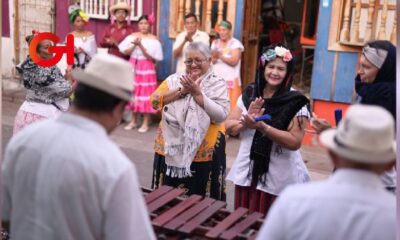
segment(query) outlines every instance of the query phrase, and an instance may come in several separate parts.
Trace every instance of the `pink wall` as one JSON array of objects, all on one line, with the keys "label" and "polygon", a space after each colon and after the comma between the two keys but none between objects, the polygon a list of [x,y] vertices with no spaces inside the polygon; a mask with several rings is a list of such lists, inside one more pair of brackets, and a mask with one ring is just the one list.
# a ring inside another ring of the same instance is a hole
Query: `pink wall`
[{"label": "pink wall", "polygon": [[[61,0],[56,0],[56,9],[55,13],[56,19],[56,27],[55,31],[57,35],[61,37],[61,39],[65,39],[66,34],[73,30],[72,26],[69,24],[68,15],[68,11],[69,1]],[[93,32],[96,36],[97,43],[99,42],[103,32],[104,28],[109,24],[110,24],[110,20],[90,19],[89,23],[86,28],[88,30]],[[144,0],[143,3],[143,15],[149,15],[154,11],[155,16],[157,12],[157,4],[156,0]],[[137,29],[137,22],[131,21],[131,24],[136,31]],[[156,34],[156,25],[153,28],[153,34]],[[152,11],[152,7],[155,9]],[[156,15],[156,19],[158,18]]]},{"label": "pink wall", "polygon": [[10,37],[10,30],[9,13],[9,1],[7,0],[3,0],[1,4],[2,4],[2,24],[2,36],[5,37]]}]

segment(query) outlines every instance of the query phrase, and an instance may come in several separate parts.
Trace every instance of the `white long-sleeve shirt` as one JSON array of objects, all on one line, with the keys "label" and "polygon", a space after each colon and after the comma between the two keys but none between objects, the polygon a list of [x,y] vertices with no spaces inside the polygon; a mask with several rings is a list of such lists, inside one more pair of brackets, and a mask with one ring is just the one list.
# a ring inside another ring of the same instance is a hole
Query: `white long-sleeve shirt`
[{"label": "white long-sleeve shirt", "polygon": [[43,121],[31,125],[13,137],[8,146],[2,167],[3,181],[3,220],[11,222],[11,235],[13,239],[48,240],[62,240],[83,239],[87,240],[110,239],[155,239],[154,234],[138,182],[136,170],[133,164],[109,138],[104,128],[95,122],[77,115],[67,113],[54,120]]},{"label": "white long-sleeve shirt", "polygon": [[344,169],[338,169],[328,180],[319,182],[290,186],[285,189],[273,205],[257,238],[262,239],[285,240],[319,240],[323,239],[336,240],[354,240],[358,239],[367,240],[396,240],[396,208],[395,195],[386,190],[377,175],[367,171]]},{"label": "white long-sleeve shirt", "polygon": [[[176,68],[176,73],[185,73],[186,65],[185,67],[184,60],[184,55],[183,57],[186,48],[189,44],[189,42],[186,42],[183,47],[182,52],[180,56],[175,59],[177,59]],[[201,42],[207,45],[208,46],[210,45],[209,40],[209,35],[205,32],[198,30],[197,30],[192,37],[193,42]],[[177,35],[176,39],[173,45],[173,50],[177,49],[185,40],[186,34],[187,36],[187,31],[183,31]]]}]

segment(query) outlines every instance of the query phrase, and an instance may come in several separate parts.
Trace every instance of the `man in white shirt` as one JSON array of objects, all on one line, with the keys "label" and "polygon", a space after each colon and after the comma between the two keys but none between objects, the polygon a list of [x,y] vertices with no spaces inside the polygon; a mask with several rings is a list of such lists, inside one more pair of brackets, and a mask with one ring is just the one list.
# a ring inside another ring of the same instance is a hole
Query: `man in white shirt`
[{"label": "man in white shirt", "polygon": [[395,195],[385,189],[379,177],[381,173],[394,166],[396,155],[394,137],[394,119],[388,111],[380,107],[363,105],[355,105],[350,107],[345,118],[339,124],[338,129],[327,130],[322,133],[320,140],[328,148],[330,157],[337,169],[328,180],[301,185],[287,187],[273,205],[259,234],[257,239],[290,240],[318,240],[325,239],[334,240],[353,239],[374,240],[379,239],[392,240],[396,239],[396,210]]},{"label": "man in white shirt", "polygon": [[78,82],[75,92],[75,100],[70,112],[62,115],[57,119],[45,121],[33,124],[14,136],[7,147],[2,169],[3,179],[2,183],[3,191],[2,222],[11,232],[12,239],[48,240],[143,239],[155,239],[154,234],[139,185],[135,166],[108,136],[120,123],[124,109],[131,97],[132,89],[132,68],[129,63],[117,57],[106,54],[104,55],[95,55],[84,71],[80,69],[73,70],[72,75]]},{"label": "man in white shirt", "polygon": [[189,13],[184,16],[184,24],[186,30],[178,34],[175,41],[173,45],[173,56],[177,59],[177,63],[176,72],[179,73],[184,73],[186,68],[184,62],[184,58],[183,53],[188,44],[192,42],[202,42],[208,46],[210,45],[209,39],[209,35],[205,32],[198,30],[198,20],[196,15],[192,13]]}]

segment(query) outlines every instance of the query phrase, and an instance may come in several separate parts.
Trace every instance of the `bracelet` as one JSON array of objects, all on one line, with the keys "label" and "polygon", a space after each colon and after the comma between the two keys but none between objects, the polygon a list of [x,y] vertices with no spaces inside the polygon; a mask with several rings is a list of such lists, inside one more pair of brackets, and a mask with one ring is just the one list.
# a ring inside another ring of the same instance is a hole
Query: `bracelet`
[{"label": "bracelet", "polygon": [[182,87],[178,87],[178,90],[179,98],[184,98],[185,96],[186,95],[182,93]]}]

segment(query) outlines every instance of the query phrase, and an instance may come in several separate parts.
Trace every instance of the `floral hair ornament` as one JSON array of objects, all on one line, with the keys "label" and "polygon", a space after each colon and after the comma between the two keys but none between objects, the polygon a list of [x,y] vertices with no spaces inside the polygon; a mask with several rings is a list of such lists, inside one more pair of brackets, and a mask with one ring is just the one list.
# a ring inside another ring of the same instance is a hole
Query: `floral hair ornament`
[{"label": "floral hair ornament", "polygon": [[150,25],[154,25],[156,20],[154,14],[153,13],[149,15],[148,18],[148,22]]},{"label": "floral hair ornament", "polygon": [[79,15],[82,19],[83,21],[88,22],[89,21],[89,17],[86,13],[81,10],[79,13]]},{"label": "floral hair ornament", "polygon": [[75,20],[78,16],[82,18],[83,21],[87,23],[89,20],[89,18],[87,14],[85,13],[80,9],[74,9],[69,15],[69,20],[71,24],[73,24]]},{"label": "floral hair ornament", "polygon": [[282,58],[284,62],[288,62],[292,60],[292,55],[289,50],[283,47],[277,46],[273,49],[269,49],[261,55],[260,60],[261,64],[264,66],[267,60],[267,62],[269,62],[275,59],[277,58],[275,57],[280,57]]}]

